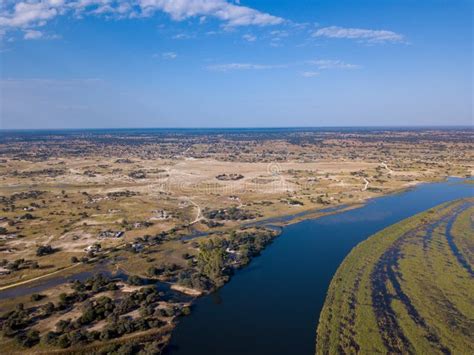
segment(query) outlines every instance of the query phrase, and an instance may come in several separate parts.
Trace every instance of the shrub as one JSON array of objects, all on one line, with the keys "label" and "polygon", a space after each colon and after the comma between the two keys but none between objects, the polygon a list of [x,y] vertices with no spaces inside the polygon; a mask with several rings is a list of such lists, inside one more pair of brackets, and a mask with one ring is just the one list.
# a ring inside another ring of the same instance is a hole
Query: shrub
[{"label": "shrub", "polygon": [[40,338],[39,335],[39,331],[35,330],[29,330],[26,334],[22,334],[17,336],[17,339],[19,343],[23,346],[27,347],[31,347],[39,343]]},{"label": "shrub", "polygon": [[35,293],[31,295],[31,301],[38,301],[44,298],[46,296],[39,294]]},{"label": "shrub", "polygon": [[42,245],[44,246],[39,246],[36,251],[36,255],[38,256],[42,256],[54,253],[55,252],[55,248],[54,250],[51,245]]},{"label": "shrub", "polygon": [[139,286],[144,284],[144,280],[138,276],[137,275],[133,275],[128,278],[128,283],[132,285]]}]

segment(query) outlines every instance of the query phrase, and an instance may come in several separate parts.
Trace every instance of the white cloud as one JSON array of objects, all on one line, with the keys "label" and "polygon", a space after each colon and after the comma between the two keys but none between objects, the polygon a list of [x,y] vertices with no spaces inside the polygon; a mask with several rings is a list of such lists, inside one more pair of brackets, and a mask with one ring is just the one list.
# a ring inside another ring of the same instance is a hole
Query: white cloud
[{"label": "white cloud", "polygon": [[311,71],[305,71],[301,73],[302,76],[308,78],[316,77],[320,75],[320,73],[319,72]]},{"label": "white cloud", "polygon": [[287,31],[283,30],[274,30],[270,32],[271,35],[277,37],[277,38],[284,37],[288,37],[289,35],[289,33]]},{"label": "white cloud", "polygon": [[177,58],[177,53],[173,52],[164,52],[166,53],[162,53],[162,58],[165,59],[172,60]]},{"label": "white cloud", "polygon": [[246,6],[224,0],[37,0],[11,1],[4,1],[0,6],[0,30],[20,28],[25,29],[32,29],[43,26],[49,21],[58,16],[71,14],[77,18],[82,18],[88,15],[119,19],[126,18],[148,17],[153,15],[157,12],[163,12],[169,15],[174,21],[181,21],[192,18],[196,18],[202,23],[208,18],[215,18],[223,22],[224,27],[231,27],[255,25],[260,26],[275,25],[285,22],[282,18],[271,15]]},{"label": "white cloud", "polygon": [[245,34],[241,37],[246,41],[248,42],[252,42],[256,41],[257,37],[255,35],[249,34]]},{"label": "white cloud", "polygon": [[229,63],[225,64],[221,64],[211,65],[207,67],[208,70],[219,71],[223,72],[237,70],[258,70],[273,69],[284,68],[288,66],[286,65],[269,65],[263,64],[243,63]]},{"label": "white cloud", "polygon": [[275,47],[281,47],[282,45],[282,41],[283,39],[288,37],[289,35],[289,33],[287,31],[283,30],[274,30],[269,32],[270,38],[270,46]]},{"label": "white cloud", "polygon": [[138,4],[144,13],[151,14],[158,10],[169,14],[173,20],[181,21],[189,18],[206,16],[216,18],[224,22],[228,26],[237,26],[256,25],[260,26],[281,24],[284,20],[283,19],[248,7],[237,4],[230,3],[224,0],[138,0]]},{"label": "white cloud", "polygon": [[53,34],[45,34],[44,32],[36,30],[30,29],[25,29],[23,38],[26,40],[38,40],[36,39],[51,40],[59,39],[62,37],[61,36]]},{"label": "white cloud", "polygon": [[5,9],[5,4],[0,14],[0,27],[23,27],[28,26],[52,19],[58,14],[58,7],[62,7],[64,5],[49,1],[38,1],[36,2],[19,2],[14,4],[9,10]]},{"label": "white cloud", "polygon": [[180,33],[175,35],[171,38],[181,40],[190,39],[194,37],[185,33]]},{"label": "white cloud", "polygon": [[360,66],[355,64],[346,63],[340,60],[318,59],[320,60],[313,60],[307,61],[308,64],[315,65],[319,69],[356,69],[360,68]]},{"label": "white cloud", "polygon": [[41,31],[33,30],[26,30],[24,35],[24,39],[28,40],[32,40],[39,39],[43,37],[43,33]]},{"label": "white cloud", "polygon": [[395,32],[386,30],[375,30],[355,28],[346,28],[335,26],[321,28],[312,33],[312,37],[324,37],[328,38],[349,39],[354,39],[370,43],[400,42],[404,42],[404,36]]}]

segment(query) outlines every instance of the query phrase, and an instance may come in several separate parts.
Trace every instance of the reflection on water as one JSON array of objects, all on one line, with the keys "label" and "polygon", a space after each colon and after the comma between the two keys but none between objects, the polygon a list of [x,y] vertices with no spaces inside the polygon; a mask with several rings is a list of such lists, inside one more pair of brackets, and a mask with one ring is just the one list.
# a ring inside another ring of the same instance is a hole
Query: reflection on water
[{"label": "reflection on water", "polygon": [[18,286],[13,288],[0,291],[0,300],[28,295],[35,293],[40,293],[46,290],[60,285],[66,283],[76,280],[83,281],[99,273],[110,274],[104,267],[101,263],[94,270],[90,271],[85,271],[66,276],[56,275],[26,284]]}]

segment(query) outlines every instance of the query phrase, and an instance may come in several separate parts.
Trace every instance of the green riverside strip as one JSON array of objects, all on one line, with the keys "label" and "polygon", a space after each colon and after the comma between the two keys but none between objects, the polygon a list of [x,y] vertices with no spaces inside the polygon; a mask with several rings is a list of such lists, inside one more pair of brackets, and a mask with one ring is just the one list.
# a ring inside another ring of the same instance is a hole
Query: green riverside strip
[{"label": "green riverside strip", "polygon": [[339,267],[331,282],[318,325],[316,354],[354,353],[367,354],[381,353],[458,354],[474,353],[474,198],[446,203],[395,224],[377,233],[354,248]]}]

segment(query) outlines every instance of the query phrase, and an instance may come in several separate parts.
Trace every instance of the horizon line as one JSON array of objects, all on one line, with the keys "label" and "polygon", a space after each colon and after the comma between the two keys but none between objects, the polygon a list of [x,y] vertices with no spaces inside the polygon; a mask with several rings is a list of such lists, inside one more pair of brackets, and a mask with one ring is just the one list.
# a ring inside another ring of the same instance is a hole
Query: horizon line
[{"label": "horizon line", "polygon": [[214,130],[221,129],[219,130],[260,129],[310,129],[333,128],[470,128],[474,128],[474,125],[439,125],[434,124],[430,125],[355,125],[317,126],[246,126],[224,127],[213,126],[199,127],[195,127],[191,126],[187,127],[139,127],[65,127],[37,128],[0,128],[0,131],[50,131],[63,130],[67,131],[80,130],[137,130],[141,129],[146,130],[156,129],[163,130]]}]

